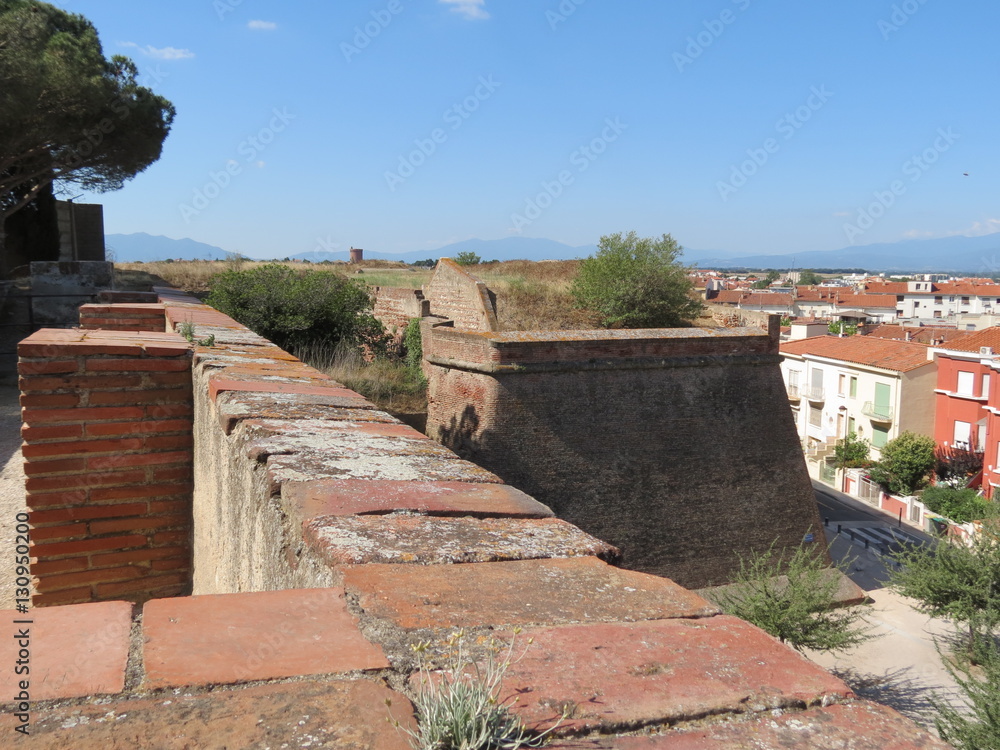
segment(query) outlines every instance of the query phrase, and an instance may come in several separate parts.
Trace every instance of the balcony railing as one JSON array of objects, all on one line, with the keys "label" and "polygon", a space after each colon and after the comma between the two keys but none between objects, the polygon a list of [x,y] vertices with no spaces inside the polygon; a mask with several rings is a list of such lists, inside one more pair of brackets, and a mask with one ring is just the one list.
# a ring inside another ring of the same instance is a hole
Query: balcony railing
[{"label": "balcony railing", "polygon": [[797,385],[787,385],[787,394],[790,401],[799,401],[801,398],[800,387]]},{"label": "balcony railing", "polygon": [[825,399],[825,391],[823,387],[810,386],[812,387],[806,387],[801,389],[803,395],[807,400],[815,402],[823,402]]},{"label": "balcony railing", "polygon": [[884,422],[892,422],[894,417],[893,409],[890,406],[872,403],[866,401],[862,409],[862,413],[873,421]]}]

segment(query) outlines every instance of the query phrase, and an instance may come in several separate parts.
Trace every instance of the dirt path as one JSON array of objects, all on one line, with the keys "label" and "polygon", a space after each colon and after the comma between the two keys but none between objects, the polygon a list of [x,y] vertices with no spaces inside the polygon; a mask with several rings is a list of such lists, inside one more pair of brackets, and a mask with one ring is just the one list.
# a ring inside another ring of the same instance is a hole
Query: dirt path
[{"label": "dirt path", "polygon": [[10,609],[14,607],[14,536],[16,514],[25,511],[24,477],[21,452],[19,392],[15,387],[0,387],[0,470],[0,609]]}]

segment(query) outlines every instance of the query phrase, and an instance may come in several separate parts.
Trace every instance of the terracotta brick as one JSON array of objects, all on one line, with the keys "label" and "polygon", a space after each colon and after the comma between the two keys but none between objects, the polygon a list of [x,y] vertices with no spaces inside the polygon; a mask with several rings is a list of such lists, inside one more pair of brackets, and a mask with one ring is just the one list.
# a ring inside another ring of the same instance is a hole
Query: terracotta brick
[{"label": "terracotta brick", "polygon": [[32,598],[32,605],[35,607],[46,607],[60,605],[65,605],[83,603],[92,601],[92,589],[88,586],[73,589],[54,592],[47,594],[35,594]]},{"label": "terracotta brick", "polygon": [[142,449],[143,445],[142,438],[127,438],[115,440],[87,440],[75,442],[62,442],[25,445],[22,450],[23,455],[28,459],[38,457],[50,457],[80,454],[117,453]]},{"label": "terracotta brick", "polygon": [[42,476],[51,474],[71,472],[81,473],[86,471],[86,459],[80,458],[75,459],[66,459],[26,461],[24,467],[24,472],[26,476]]},{"label": "terracotta brick", "polygon": [[89,523],[90,533],[94,535],[129,531],[150,530],[186,526],[191,526],[191,519],[189,515],[151,516],[137,518],[94,521]]},{"label": "terracotta brick", "polygon": [[[67,607],[56,607],[31,611],[31,697],[33,701],[67,698],[119,692],[123,689],[131,625],[132,605],[122,602],[104,602]],[[5,696],[14,696],[17,677],[11,668],[0,671],[0,692]],[[0,641],[0,656],[5,664],[14,664],[17,645],[15,639],[8,637]],[[20,617],[13,611],[4,611],[1,616],[6,624]],[[4,744],[9,747],[9,740],[5,739]]]},{"label": "terracotta brick", "polygon": [[97,585],[97,597],[103,599],[133,594],[139,592],[152,592],[170,586],[183,584],[187,585],[190,580],[190,574],[185,572],[144,577],[133,581],[118,583],[105,583]]},{"label": "terracotta brick", "polygon": [[175,481],[182,482],[191,480],[193,476],[193,468],[190,466],[181,466],[183,467],[154,468],[152,472],[152,481],[157,482],[171,482]]},{"label": "terracotta brick", "polygon": [[166,465],[193,461],[191,451],[174,451],[172,452],[142,453],[115,455],[87,458],[88,469],[95,471],[118,468],[157,465]]},{"label": "terracotta brick", "polygon": [[152,546],[171,545],[184,544],[189,543],[191,534],[190,530],[185,531],[168,531],[158,532],[152,537]]},{"label": "terracotta brick", "polygon": [[144,381],[148,386],[159,387],[186,386],[190,391],[192,384],[192,378],[190,372],[182,372],[160,373],[152,372],[144,375]]},{"label": "terracotta brick", "polygon": [[36,576],[46,576],[46,575],[81,571],[88,569],[88,558],[84,557],[68,558],[49,561],[37,561],[31,564],[31,573]]},{"label": "terracotta brick", "polygon": [[145,685],[150,688],[217,683],[386,668],[389,664],[380,648],[368,642],[360,632],[356,618],[348,611],[342,590],[329,588],[201,596],[150,602],[145,605],[143,613],[145,640],[143,654],[146,676]]},{"label": "terracotta brick", "polygon": [[83,437],[83,425],[79,424],[73,424],[50,426],[41,426],[29,425],[26,423],[22,425],[21,431],[22,439],[28,442],[34,443],[51,440],[71,439]]},{"label": "terracotta brick", "polygon": [[138,390],[91,392],[88,401],[91,406],[116,405],[139,405],[173,403],[188,403],[191,399],[191,390],[177,389],[143,390]]},{"label": "terracotta brick", "polygon": [[189,371],[191,366],[190,360],[183,358],[119,359],[98,359],[94,358],[86,360],[86,369],[90,372],[176,372]]},{"label": "terracotta brick", "polygon": [[191,483],[179,482],[152,485],[143,484],[139,486],[111,488],[99,488],[91,490],[91,499],[96,502],[157,497],[190,496],[192,489]]},{"label": "terracotta brick", "polygon": [[86,434],[90,437],[102,437],[177,432],[190,432],[192,428],[192,421],[184,419],[148,421],[137,421],[90,424],[86,425]]},{"label": "terracotta brick", "polygon": [[47,493],[33,492],[28,496],[28,504],[31,509],[73,506],[81,505],[86,503],[90,493],[85,489],[68,492],[59,492],[55,491]]},{"label": "terracotta brick", "polygon": [[144,449],[152,451],[174,451],[193,447],[193,434],[156,437],[147,437],[144,441]]},{"label": "terracotta brick", "polygon": [[90,505],[83,507],[73,507],[55,510],[39,511],[33,511],[29,513],[29,521],[33,524],[41,524],[59,522],[87,520],[98,518],[133,516],[147,512],[148,508],[147,503],[129,503],[127,504],[103,505]]},{"label": "terracotta brick", "polygon": [[192,560],[185,558],[168,558],[170,559],[155,560],[151,562],[152,570],[157,571],[175,570],[179,569],[188,570],[192,569]]},{"label": "terracotta brick", "polygon": [[192,505],[191,500],[156,500],[148,503],[148,513],[151,515],[165,514],[190,513]]},{"label": "terracotta brick", "polygon": [[23,375],[57,374],[78,372],[80,369],[80,363],[75,359],[60,360],[18,361],[18,374]]},{"label": "terracotta brick", "polygon": [[107,407],[85,408],[81,407],[73,409],[41,409],[37,408],[25,409],[21,416],[24,422],[34,425],[61,422],[68,422],[77,423],[81,422],[137,420],[142,419],[145,415],[144,409],[140,407]]},{"label": "terracotta brick", "polygon": [[37,556],[38,543],[56,540],[83,539],[87,536],[86,524],[64,524],[64,525],[40,527],[32,529],[29,536],[33,544],[35,545],[33,553]]},{"label": "terracotta brick", "polygon": [[126,388],[137,388],[142,386],[142,375],[127,376],[121,375],[117,376],[108,374],[87,376],[70,374],[60,377],[22,377],[19,382],[20,390],[25,392],[42,391],[56,391],[69,389],[80,390]]},{"label": "terracotta brick", "polygon": [[130,551],[96,555],[90,557],[89,567],[93,568],[112,567],[122,565],[133,565],[145,563],[155,560],[175,558],[191,560],[191,549],[187,546],[176,546],[172,547],[163,547],[152,549],[138,549]]},{"label": "terracotta brick", "polygon": [[80,402],[80,396],[77,394],[22,394],[20,397],[20,405],[23,407],[44,407],[65,408],[78,406]]},{"label": "terracotta brick", "polygon": [[61,542],[38,545],[34,545],[32,554],[39,559],[64,555],[79,555],[89,552],[125,549],[144,546],[147,542],[146,537],[139,535],[125,535],[120,536],[65,542]]},{"label": "terracotta brick", "polygon": [[161,404],[159,405],[149,405],[144,408],[144,419],[172,419],[193,416],[193,407],[189,404]]},{"label": "terracotta brick", "polygon": [[[36,478],[32,477],[27,478],[25,484],[29,493],[82,488],[92,488],[145,483],[145,472],[140,470],[130,470],[128,471],[110,472],[98,474],[74,474],[55,477]],[[130,495],[135,498],[143,495]],[[130,497],[127,493],[121,497]]]},{"label": "terracotta brick", "polygon": [[142,576],[142,570],[133,566],[128,567],[108,568],[56,575],[41,576],[36,584],[36,590],[43,594],[65,589],[70,589],[84,585],[92,585],[100,582],[133,580]]}]

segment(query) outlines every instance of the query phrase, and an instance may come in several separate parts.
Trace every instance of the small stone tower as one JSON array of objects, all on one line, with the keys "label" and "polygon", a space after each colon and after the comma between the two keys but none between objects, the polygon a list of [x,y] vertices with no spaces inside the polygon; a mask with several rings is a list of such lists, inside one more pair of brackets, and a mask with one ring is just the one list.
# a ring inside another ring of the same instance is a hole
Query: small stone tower
[{"label": "small stone tower", "polygon": [[363,249],[351,247],[350,250],[350,263],[355,264],[363,262]]}]

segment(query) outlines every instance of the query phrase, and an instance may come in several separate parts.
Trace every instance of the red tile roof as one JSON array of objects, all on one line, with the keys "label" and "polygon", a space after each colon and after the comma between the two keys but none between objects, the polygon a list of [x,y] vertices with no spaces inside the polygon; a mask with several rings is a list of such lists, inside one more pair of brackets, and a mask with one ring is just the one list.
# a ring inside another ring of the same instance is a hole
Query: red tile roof
[{"label": "red tile roof", "polygon": [[775,306],[790,307],[793,301],[791,294],[785,293],[755,292],[749,292],[738,290],[723,290],[715,297],[708,301],[724,304],[737,304],[748,307]]},{"label": "red tile roof", "polygon": [[873,338],[869,336],[851,336],[842,338],[835,336],[818,336],[791,342],[781,343],[780,348],[781,354],[801,355],[812,355],[901,372],[907,372],[932,363],[927,358],[929,347],[924,344],[886,339]]},{"label": "red tile roof", "polygon": [[1000,354],[1000,326],[995,326],[978,331],[970,332],[966,336],[957,341],[952,341],[941,347],[949,350],[967,352],[973,352],[978,353],[982,347],[991,347],[996,353]]},{"label": "red tile roof", "polygon": [[971,335],[971,332],[952,327],[932,326],[908,326],[892,324],[883,324],[874,328],[865,335],[885,339],[907,340],[931,345],[940,342],[947,342],[956,341]]}]

